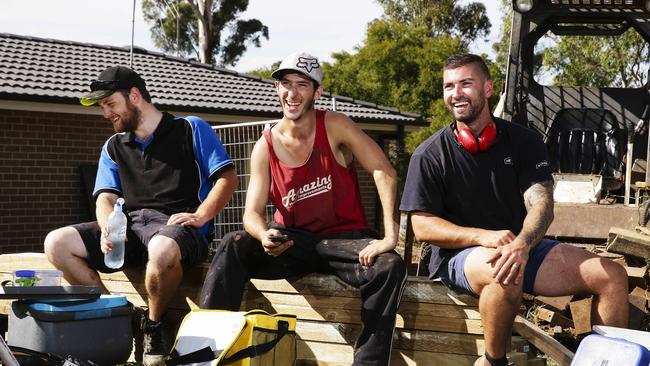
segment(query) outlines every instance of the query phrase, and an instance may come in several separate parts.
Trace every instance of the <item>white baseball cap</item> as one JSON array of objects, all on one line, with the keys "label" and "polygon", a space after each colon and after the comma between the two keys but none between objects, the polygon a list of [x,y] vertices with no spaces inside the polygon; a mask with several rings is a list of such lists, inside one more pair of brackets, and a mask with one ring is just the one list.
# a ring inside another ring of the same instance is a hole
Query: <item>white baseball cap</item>
[{"label": "white baseball cap", "polygon": [[273,78],[278,79],[287,71],[295,71],[305,75],[319,84],[321,84],[323,75],[322,68],[317,58],[305,52],[296,52],[286,57],[281,63],[278,69],[274,71],[271,75]]}]

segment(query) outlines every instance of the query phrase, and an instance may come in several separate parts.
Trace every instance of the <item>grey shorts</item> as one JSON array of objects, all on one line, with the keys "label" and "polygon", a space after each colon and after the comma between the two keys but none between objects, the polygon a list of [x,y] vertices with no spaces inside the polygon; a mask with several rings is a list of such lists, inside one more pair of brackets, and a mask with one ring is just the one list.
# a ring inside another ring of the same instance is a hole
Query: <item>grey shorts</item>
[{"label": "grey shorts", "polygon": [[[444,284],[453,289],[465,292],[474,295],[478,295],[471,287],[465,275],[464,268],[466,259],[470,253],[479,246],[475,246],[454,251],[444,257],[442,262],[436,274]],[[533,294],[535,281],[537,273],[544,259],[550,250],[559,243],[557,240],[543,239],[530,251],[528,261],[525,268],[524,277],[523,291],[529,294]]]},{"label": "grey shorts", "polygon": [[[204,236],[198,233],[196,229],[180,225],[166,225],[170,216],[152,209],[142,209],[127,213],[128,224],[127,229],[127,240],[125,248],[125,267],[144,266],[148,260],[147,245],[154,236],[161,235],[175,240],[180,249],[182,266],[185,270],[205,260],[208,250],[208,242]],[[108,273],[119,271],[121,269],[112,269],[105,266],[104,261],[104,254],[101,250],[100,245],[101,232],[96,221],[78,224],[71,226],[79,232],[88,254],[87,261],[91,267],[101,272]]]}]

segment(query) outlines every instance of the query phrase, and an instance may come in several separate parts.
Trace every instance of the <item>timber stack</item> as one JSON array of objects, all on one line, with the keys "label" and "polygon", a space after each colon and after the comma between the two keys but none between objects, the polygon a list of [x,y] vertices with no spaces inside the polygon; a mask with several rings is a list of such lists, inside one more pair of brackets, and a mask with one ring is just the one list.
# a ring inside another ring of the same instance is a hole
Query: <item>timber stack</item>
[{"label": "timber stack", "polygon": [[[274,313],[289,313],[298,315],[298,365],[338,366],[351,365],[354,341],[360,330],[361,323],[359,317],[360,302],[358,291],[331,275],[312,274],[300,278],[285,280],[252,280],[247,289],[241,309],[261,309]],[[476,358],[484,352],[484,339],[476,299],[467,295],[454,293],[438,282],[419,277],[411,276],[408,280],[398,313],[391,365],[472,365]],[[553,350],[562,346],[553,344],[553,340],[522,317],[516,325],[533,340],[529,343],[525,338],[514,336],[512,340],[513,351],[512,356],[518,366],[544,365],[544,359],[537,357],[533,346],[539,347],[555,359],[562,358],[570,360],[571,353]],[[167,315],[168,322],[177,326],[184,315],[191,309],[196,308],[207,265],[195,268],[187,273],[179,290],[173,300]],[[146,293],[141,272],[127,271],[101,275],[110,291],[124,295],[138,308],[146,307]],[[0,280],[11,279],[15,270],[28,268],[36,270],[53,269],[42,253],[0,254]],[[10,310],[10,300],[1,300],[0,313],[7,314]],[[134,356],[140,354],[141,340],[136,335]]]}]

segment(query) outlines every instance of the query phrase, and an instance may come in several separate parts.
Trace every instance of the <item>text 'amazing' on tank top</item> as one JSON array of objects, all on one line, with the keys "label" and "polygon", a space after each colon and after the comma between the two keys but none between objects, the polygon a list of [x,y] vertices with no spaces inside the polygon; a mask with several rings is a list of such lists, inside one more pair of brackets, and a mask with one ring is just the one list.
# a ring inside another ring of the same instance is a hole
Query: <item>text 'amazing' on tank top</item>
[{"label": "text 'amazing' on tank top", "polygon": [[298,167],[289,167],[280,161],[274,151],[270,128],[263,132],[268,147],[271,178],[269,196],[276,209],[273,220],[288,227],[300,228],[319,234],[323,234],[368,228],[361,201],[355,166],[351,164],[350,168],[341,166],[335,159],[330,147],[325,126],[325,110],[316,110],[316,129],[313,149],[309,158],[304,164]]}]

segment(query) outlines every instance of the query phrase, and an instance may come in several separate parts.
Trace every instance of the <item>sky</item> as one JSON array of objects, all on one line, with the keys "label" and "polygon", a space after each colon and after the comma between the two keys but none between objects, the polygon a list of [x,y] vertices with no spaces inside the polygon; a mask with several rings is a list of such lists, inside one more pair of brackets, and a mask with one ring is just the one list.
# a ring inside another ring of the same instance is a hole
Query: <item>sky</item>
[{"label": "sky", "polygon": [[[355,46],[363,44],[368,23],[382,15],[382,8],[373,0],[250,0],[248,10],[242,15],[242,19],[256,18],[269,27],[269,40],[263,39],[261,48],[250,46],[238,63],[232,68],[240,72],[246,72],[263,67],[268,67],[292,52],[303,50],[313,54],[324,61],[332,61],[330,54],[344,50],[353,53]],[[129,46],[131,42],[132,24],[134,25],[134,44],[151,51],[158,51],[151,40],[148,24],[144,21],[141,10],[141,0],[135,0],[135,20],[133,21],[134,0],[1,0],[2,8],[0,12],[0,33],[10,33],[20,35],[114,46]],[[470,46],[474,52],[484,52],[492,56],[491,44],[498,39],[501,15],[494,0],[484,0],[493,27],[488,41],[480,40]],[[470,0],[461,0],[464,4]]]}]

